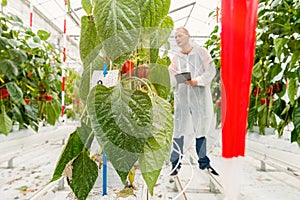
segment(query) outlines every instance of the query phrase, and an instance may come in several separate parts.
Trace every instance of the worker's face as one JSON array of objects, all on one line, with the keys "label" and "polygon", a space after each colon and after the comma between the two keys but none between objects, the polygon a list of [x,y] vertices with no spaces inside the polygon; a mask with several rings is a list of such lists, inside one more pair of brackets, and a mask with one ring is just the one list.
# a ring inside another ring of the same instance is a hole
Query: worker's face
[{"label": "worker's face", "polygon": [[178,46],[181,47],[187,44],[189,40],[189,35],[183,30],[180,29],[176,31],[175,34],[175,39]]}]

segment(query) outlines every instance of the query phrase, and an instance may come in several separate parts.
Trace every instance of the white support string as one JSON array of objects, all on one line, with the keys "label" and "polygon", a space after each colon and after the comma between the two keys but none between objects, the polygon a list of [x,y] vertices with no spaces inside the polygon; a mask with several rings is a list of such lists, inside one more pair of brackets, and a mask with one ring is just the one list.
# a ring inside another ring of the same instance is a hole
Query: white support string
[{"label": "white support string", "polygon": [[174,168],[170,173],[170,174],[175,170],[176,170],[177,167],[181,161],[182,160],[186,160],[189,165],[191,169],[191,177],[190,177],[188,182],[184,188],[180,191],[174,199],[175,200],[179,199],[187,189],[190,185],[192,180],[192,178],[194,175],[194,170],[192,164],[189,160],[190,159],[186,159],[186,158],[181,152],[177,150],[178,149],[180,149],[178,144],[176,143],[178,142],[173,141],[177,149],[171,149],[174,151],[179,154],[179,158],[181,158],[178,162]]}]

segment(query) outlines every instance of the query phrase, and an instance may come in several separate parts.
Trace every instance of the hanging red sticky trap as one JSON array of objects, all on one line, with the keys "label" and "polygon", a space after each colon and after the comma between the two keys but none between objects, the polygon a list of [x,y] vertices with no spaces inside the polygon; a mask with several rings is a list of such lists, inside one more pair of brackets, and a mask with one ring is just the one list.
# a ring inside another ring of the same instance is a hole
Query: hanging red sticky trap
[{"label": "hanging red sticky trap", "polygon": [[30,22],[30,24],[29,22],[31,29],[33,25],[33,4],[31,0],[30,3],[30,20],[29,18]]},{"label": "hanging red sticky trap", "polygon": [[245,148],[245,138],[247,126],[247,122],[249,102],[249,96],[252,71],[254,61],[255,47],[255,30],[257,23],[257,11],[259,0],[222,0],[222,11],[221,9],[222,19],[221,46],[221,69],[222,91],[222,156],[228,158],[244,156]]}]

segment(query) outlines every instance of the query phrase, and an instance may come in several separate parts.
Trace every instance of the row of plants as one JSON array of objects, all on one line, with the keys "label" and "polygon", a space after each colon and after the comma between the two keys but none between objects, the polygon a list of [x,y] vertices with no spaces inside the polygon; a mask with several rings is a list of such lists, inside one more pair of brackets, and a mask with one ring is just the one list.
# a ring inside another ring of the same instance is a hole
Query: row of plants
[{"label": "row of plants", "polygon": [[83,110],[83,105],[80,98],[79,90],[81,78],[79,73],[73,69],[67,68],[65,71],[66,80],[65,91],[65,102],[64,102],[66,107],[65,111],[66,117],[67,118],[74,120],[79,120],[79,116],[82,114]]},{"label": "row of plants", "polygon": [[[83,105],[83,112],[80,118],[80,126],[71,134],[65,147],[57,163],[53,176],[52,181],[60,179],[64,171],[72,171],[67,177],[68,183],[74,193],[79,200],[86,199],[96,180],[101,162],[96,161],[90,153],[91,144],[93,140],[97,141],[118,174],[124,185],[128,185],[128,176],[131,170],[138,166],[147,185],[151,195],[153,195],[153,190],[160,173],[164,161],[168,159],[171,146],[173,123],[168,68],[170,61],[167,55],[169,35],[173,29],[173,20],[167,15],[170,7],[170,0],[129,0],[125,1],[87,0],[82,0],[82,6],[86,13],[81,19],[80,54],[84,69],[81,79],[79,90],[81,101]],[[118,82],[115,86],[107,87],[101,84],[91,87],[92,74],[96,71],[101,70],[105,73],[104,65],[112,69],[116,69],[120,71]],[[161,49],[167,50],[162,53]]]},{"label": "row of plants", "polygon": [[[299,62],[300,54],[299,52],[300,40],[299,32],[300,28],[300,16],[299,12],[300,6],[300,2],[293,0],[261,0],[259,4],[257,33],[256,42],[256,49],[255,64],[253,69],[248,120],[248,129],[252,130],[254,126],[258,126],[260,134],[265,134],[265,128],[268,127],[274,128],[278,133],[280,138],[288,125],[293,124],[294,127],[291,134],[291,142],[297,142],[300,146],[300,99],[299,88],[300,66]],[[209,48],[217,66],[220,70],[220,39],[219,28],[217,25],[206,43],[207,48]],[[220,98],[219,94],[221,82],[219,81],[214,88],[216,94],[215,98],[216,106],[216,110],[219,114],[221,108],[218,105]]]},{"label": "row of plants", "polygon": [[[59,88],[61,88],[61,71],[59,53],[50,42],[47,41],[50,36],[49,33],[43,30],[38,30],[36,34],[29,28],[24,25],[21,19],[16,16],[10,15],[3,15],[1,12],[0,21],[0,29],[1,33],[0,40],[0,99],[1,108],[0,119],[0,132],[7,135],[11,130],[13,124],[19,124],[19,129],[31,127],[33,130],[38,131],[40,121],[44,121],[52,125],[54,125],[60,114],[60,93]],[[54,60],[58,63],[54,66]]]},{"label": "row of plants", "polygon": [[[46,124],[54,125],[61,114],[61,105],[62,71],[60,53],[50,41],[50,33],[43,30],[38,30],[35,34],[30,27],[26,27],[23,22],[19,17],[12,15],[5,15],[1,13],[0,18],[0,87],[0,104],[1,108],[0,117],[0,133],[7,135],[12,131],[13,125],[18,125],[18,129],[31,128],[37,132],[41,123]],[[73,104],[72,100],[69,96],[79,99],[78,88],[75,83],[78,85],[79,74],[71,69],[66,69],[65,73],[67,77],[66,92],[67,96],[64,104]],[[68,116],[75,118],[74,109]],[[81,112],[80,105],[75,112]]]}]

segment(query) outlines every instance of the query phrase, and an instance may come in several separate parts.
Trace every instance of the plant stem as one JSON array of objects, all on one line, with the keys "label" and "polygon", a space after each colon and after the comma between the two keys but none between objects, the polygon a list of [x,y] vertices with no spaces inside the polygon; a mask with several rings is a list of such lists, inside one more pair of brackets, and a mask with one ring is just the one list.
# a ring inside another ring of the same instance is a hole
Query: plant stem
[{"label": "plant stem", "polygon": [[42,119],[42,117],[44,106],[45,104],[43,100],[42,103],[42,104],[39,116],[40,119]]}]

